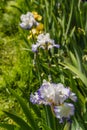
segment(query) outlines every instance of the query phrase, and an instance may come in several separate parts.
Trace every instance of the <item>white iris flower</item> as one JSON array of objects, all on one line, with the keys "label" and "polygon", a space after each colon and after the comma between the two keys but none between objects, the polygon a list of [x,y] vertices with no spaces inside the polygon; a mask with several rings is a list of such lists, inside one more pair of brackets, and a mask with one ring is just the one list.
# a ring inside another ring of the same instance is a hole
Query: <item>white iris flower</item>
[{"label": "white iris flower", "polygon": [[39,23],[35,20],[34,16],[31,12],[27,12],[27,14],[20,15],[22,16],[20,18],[22,22],[20,23],[20,27],[24,29],[30,29],[34,26],[37,26]]},{"label": "white iris flower", "polygon": [[76,93],[71,92],[69,88],[65,87],[64,86],[63,84],[59,83],[57,84],[48,82],[45,80],[44,80],[42,85],[41,86],[35,94],[31,94],[30,99],[30,101],[34,104],[39,104],[50,105],[53,110],[54,113],[57,118],[60,119],[60,122],[63,122],[63,119],[70,119],[70,116],[74,115],[74,111],[75,109],[73,104],[71,103],[67,103],[66,100],[68,101],[68,99],[70,99],[75,102],[77,99],[76,95],[74,94]]},{"label": "white iris flower", "polygon": [[47,49],[48,49],[48,50],[53,48],[54,47],[59,48],[59,45],[57,44],[55,44],[54,40],[50,38],[50,37],[49,33],[43,34],[44,33],[38,35],[36,44],[33,44],[32,47],[32,51],[35,52],[36,52],[38,48]]}]

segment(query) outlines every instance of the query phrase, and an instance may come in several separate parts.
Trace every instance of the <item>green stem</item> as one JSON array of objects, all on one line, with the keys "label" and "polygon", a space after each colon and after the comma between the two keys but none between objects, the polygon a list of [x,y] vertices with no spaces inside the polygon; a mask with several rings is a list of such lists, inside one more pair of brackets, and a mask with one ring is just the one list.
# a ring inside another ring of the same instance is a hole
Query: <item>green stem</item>
[{"label": "green stem", "polygon": [[40,66],[39,61],[38,57],[39,57],[38,53],[36,53],[36,67],[38,75],[38,78],[41,86],[41,79],[40,68],[39,70]]},{"label": "green stem", "polygon": [[71,21],[72,15],[73,10],[74,0],[72,0],[71,6],[70,17],[69,15],[69,20],[67,25],[66,34],[67,35],[69,30]]},{"label": "green stem", "polygon": [[55,118],[53,114],[52,113],[51,108],[50,110],[50,106],[45,106],[45,110],[46,116],[47,126],[49,126],[52,130],[56,130]]}]

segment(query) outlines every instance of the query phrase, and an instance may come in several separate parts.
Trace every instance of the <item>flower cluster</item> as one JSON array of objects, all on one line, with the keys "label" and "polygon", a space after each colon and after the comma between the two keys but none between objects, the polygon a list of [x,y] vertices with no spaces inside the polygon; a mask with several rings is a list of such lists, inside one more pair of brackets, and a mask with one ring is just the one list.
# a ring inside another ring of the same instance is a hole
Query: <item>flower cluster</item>
[{"label": "flower cluster", "polygon": [[44,34],[43,32],[42,34],[40,34],[38,35],[36,44],[33,44],[32,47],[32,51],[35,52],[36,52],[38,48],[47,49],[48,50],[54,47],[60,48],[59,47],[59,45],[57,44],[55,44],[54,40],[51,39],[49,33]]},{"label": "flower cluster", "polygon": [[65,119],[69,120],[70,118],[70,116],[74,115],[74,111],[75,109],[73,104],[72,103],[68,103],[68,99],[72,100],[72,101],[76,102],[77,98],[75,94],[76,93],[71,92],[69,88],[68,87],[64,87],[64,85],[60,83],[57,84],[48,82],[45,80],[44,80],[42,85],[41,86],[38,90],[38,91],[33,94],[30,95],[30,101],[34,104],[39,104],[50,105],[52,109],[52,110],[57,118],[61,121],[59,122],[63,122],[64,118]]},{"label": "flower cluster", "polygon": [[[62,123],[64,119],[65,119],[69,120],[72,115],[74,115],[75,108],[73,104],[68,102],[70,101],[69,100],[76,102],[77,98],[75,94],[76,93],[71,92],[69,87],[64,87],[64,85],[60,83],[57,84],[48,82],[45,80],[44,80],[40,88],[35,93],[30,95],[30,101],[34,104],[40,104],[49,105],[51,108],[54,114]],[[29,39],[33,37],[34,41],[35,42],[35,39],[36,39],[37,39],[36,43],[32,44],[32,50],[33,52],[37,52],[39,48],[46,49],[44,50],[49,50],[55,47],[58,48],[60,47],[59,44],[55,44],[55,42],[54,40],[50,38],[50,34],[48,33],[44,33],[43,28],[43,24],[38,22],[39,21],[43,18],[36,12],[27,12],[27,14],[21,16],[21,19],[22,23],[20,23],[20,26],[24,29],[30,30],[30,36],[27,38]],[[34,39],[34,36],[36,38]]]},{"label": "flower cluster", "polygon": [[34,28],[33,27],[30,31],[29,37],[28,35],[28,40],[35,37],[35,38],[44,31],[43,30],[44,27],[42,23],[38,23],[40,24]]},{"label": "flower cluster", "polygon": [[50,38],[50,34],[49,33],[45,33],[44,35],[43,30],[43,24],[38,22],[39,21],[43,18],[36,12],[34,12],[30,13],[32,12],[27,12],[27,14],[23,15],[25,14],[21,15],[20,20],[21,18],[22,23],[20,23],[20,27],[27,30],[30,30],[30,36],[28,36],[28,39],[32,38],[32,35],[36,37],[37,34],[37,39],[36,44],[32,44],[32,50],[33,52],[37,52],[38,48],[47,49],[48,50],[53,48],[54,47],[59,48],[59,45],[57,44],[55,44],[54,40]]}]

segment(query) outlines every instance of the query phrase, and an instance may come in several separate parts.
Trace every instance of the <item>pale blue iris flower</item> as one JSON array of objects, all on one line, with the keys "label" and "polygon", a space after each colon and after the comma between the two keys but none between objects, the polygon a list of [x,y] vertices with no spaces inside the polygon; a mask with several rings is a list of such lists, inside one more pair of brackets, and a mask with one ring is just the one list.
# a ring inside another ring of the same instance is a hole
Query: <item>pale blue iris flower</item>
[{"label": "pale blue iris flower", "polygon": [[33,26],[37,26],[39,23],[35,20],[34,16],[31,12],[27,12],[27,14],[20,15],[22,16],[20,18],[22,22],[20,23],[20,27],[27,30],[31,29]]},{"label": "pale blue iris flower", "polygon": [[73,104],[71,103],[65,102],[69,100],[67,99],[70,99],[75,102],[77,101],[77,97],[76,97],[75,93],[71,92],[69,88],[68,87],[64,87],[64,85],[60,83],[57,84],[48,82],[45,80],[44,80],[42,85],[41,86],[35,94],[31,94],[30,97],[30,101],[34,104],[39,104],[50,105],[53,110],[53,111],[55,115],[60,121],[61,122],[63,122],[63,119],[68,119],[66,120],[70,119],[70,116],[74,115],[74,111],[75,109]]},{"label": "pale blue iris flower", "polygon": [[33,52],[37,52],[38,47],[39,48],[46,49],[48,50],[53,48],[54,47],[58,48],[61,47],[57,44],[55,44],[54,40],[50,38],[50,37],[49,33],[43,34],[44,33],[38,35],[36,44],[33,44],[32,46],[32,50]]}]

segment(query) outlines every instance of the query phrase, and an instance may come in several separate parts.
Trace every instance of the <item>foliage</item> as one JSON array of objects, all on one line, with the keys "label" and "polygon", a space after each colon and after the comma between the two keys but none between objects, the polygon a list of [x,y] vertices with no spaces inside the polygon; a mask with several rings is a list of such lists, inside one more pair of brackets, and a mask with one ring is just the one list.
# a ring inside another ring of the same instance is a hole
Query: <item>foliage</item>
[{"label": "foliage", "polygon": [[[1,57],[0,66],[1,70],[0,81],[0,90],[1,94],[0,95],[1,101],[0,109],[4,110],[2,113],[0,110],[0,121],[1,119],[0,127],[9,130],[35,130],[39,129],[46,130],[78,130],[76,129],[82,130],[86,130],[87,128],[87,79],[86,81],[87,75],[87,42],[87,3],[80,0],[38,0],[19,0],[21,1],[13,0],[1,0],[0,7],[0,18],[3,18],[0,22],[0,45]],[[72,119],[72,123],[66,121],[64,124],[60,124],[57,119],[53,115],[49,106],[44,106],[32,105],[29,100],[30,93],[36,91],[42,83],[43,79],[50,80],[50,75],[52,82],[58,83],[60,82],[70,87],[71,90],[77,94],[78,100],[75,104],[75,115]],[[37,36],[39,34],[33,34],[33,31],[29,30],[24,30],[19,27],[20,19],[21,14],[25,14],[29,11],[30,12],[34,11],[38,13],[42,18],[39,22],[43,25],[38,30],[46,33],[50,33],[51,38],[55,40],[55,43],[60,45],[59,49],[55,48],[50,51],[39,49],[38,55],[32,52],[32,44],[36,42]],[[10,117],[12,122],[9,124]],[[6,108],[3,107],[6,106]]]}]

